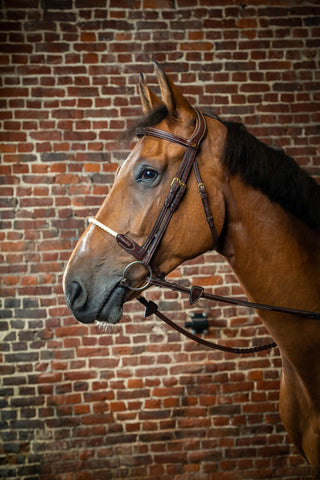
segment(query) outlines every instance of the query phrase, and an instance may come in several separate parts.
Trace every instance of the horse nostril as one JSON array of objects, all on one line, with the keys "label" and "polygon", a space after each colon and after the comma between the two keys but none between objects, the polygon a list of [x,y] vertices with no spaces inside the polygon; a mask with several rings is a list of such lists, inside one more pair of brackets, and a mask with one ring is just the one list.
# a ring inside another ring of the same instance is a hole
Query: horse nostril
[{"label": "horse nostril", "polygon": [[71,306],[73,310],[79,310],[84,307],[85,303],[86,305],[88,295],[83,285],[77,281],[71,281],[67,286],[67,296],[69,305]]}]

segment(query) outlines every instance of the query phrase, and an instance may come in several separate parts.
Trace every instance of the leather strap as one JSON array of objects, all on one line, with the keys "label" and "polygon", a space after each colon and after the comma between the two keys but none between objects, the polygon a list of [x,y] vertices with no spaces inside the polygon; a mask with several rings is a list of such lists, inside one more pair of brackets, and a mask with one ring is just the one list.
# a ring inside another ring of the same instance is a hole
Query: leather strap
[{"label": "leather strap", "polygon": [[197,336],[180,326],[171,320],[166,316],[159,311],[158,307],[155,303],[151,301],[147,301],[144,297],[140,296],[138,300],[141,304],[145,306],[145,317],[155,314],[159,318],[180,333],[189,338],[197,343],[205,346],[209,348],[226,352],[237,354],[246,354],[258,352],[273,348],[277,346],[277,344],[273,342],[269,344],[255,347],[245,348],[241,348],[229,347],[224,345],[220,345]]},{"label": "leather strap", "polygon": [[146,127],[137,129],[136,134],[140,139],[143,136],[147,135],[159,138],[173,143],[177,143],[181,145],[186,147],[191,148],[198,150],[200,146],[196,143],[191,142],[191,140],[186,139],[173,133],[161,130],[151,127]]},{"label": "leather strap", "polygon": [[[189,295],[189,301],[191,305],[201,298],[205,298],[211,300],[224,303],[248,307],[258,309],[294,315],[316,320],[320,320],[320,312],[315,312],[289,308],[265,304],[253,303],[248,301],[225,297],[212,294],[206,293],[202,287],[194,286],[190,288],[185,287],[153,277],[149,279],[149,284],[160,287],[166,287],[172,290],[187,294]],[[278,345],[274,342],[256,347],[244,348],[229,347],[211,342],[195,335],[171,320],[165,315],[159,311],[157,304],[151,301],[147,301],[144,297],[140,296],[137,300],[145,306],[145,317],[155,314],[156,316],[183,335],[200,344],[213,349],[236,354],[246,354],[258,352],[273,348]]]},{"label": "leather strap", "polygon": [[173,291],[177,291],[189,295],[189,301],[191,305],[201,298],[215,301],[225,303],[252,308],[260,310],[271,311],[299,316],[315,320],[320,320],[320,312],[316,312],[272,305],[251,302],[234,298],[226,297],[208,293],[206,293],[202,287],[196,286],[192,286],[190,289],[174,283],[166,281],[167,280],[152,277],[149,281],[150,285],[169,288]]},{"label": "leather strap", "polygon": [[198,186],[199,191],[201,198],[207,222],[209,226],[211,233],[213,241],[213,245],[212,249],[214,250],[217,248],[218,238],[217,232],[215,226],[213,217],[209,206],[208,195],[204,184],[201,179],[197,161],[195,158],[193,165],[193,167]]}]

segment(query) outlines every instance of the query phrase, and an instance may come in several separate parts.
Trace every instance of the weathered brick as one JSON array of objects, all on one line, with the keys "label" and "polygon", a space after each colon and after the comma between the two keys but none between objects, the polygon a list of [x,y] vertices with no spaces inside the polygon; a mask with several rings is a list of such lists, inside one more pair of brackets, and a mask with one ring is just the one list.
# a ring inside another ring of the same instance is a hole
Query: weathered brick
[{"label": "weathered brick", "polygon": [[[0,465],[0,476],[7,478],[42,476],[49,480],[124,478],[221,478],[269,479],[276,474],[284,478],[307,478],[309,473],[301,458],[292,454],[277,412],[281,362],[278,349],[271,355],[236,358],[196,346],[151,318],[142,321],[142,308],[131,301],[119,326],[102,326],[77,324],[66,307],[61,286],[63,271],[75,242],[86,226],[85,218],[95,214],[113,182],[115,171],[128,153],[121,150],[117,139],[128,123],[128,118],[142,114],[136,85],[140,70],[157,93],[151,60],[161,61],[195,106],[225,118],[243,121],[255,135],[267,142],[281,144],[317,177],[319,173],[318,147],[320,139],[317,129],[319,94],[315,70],[320,31],[318,27],[319,8],[314,2],[291,6],[258,2],[245,6],[232,1],[191,0],[117,0],[101,1],[43,0],[40,11],[36,0],[4,0],[0,29],[1,106],[2,198],[2,227],[0,235],[2,287],[1,331],[6,336],[0,347],[6,363],[2,366],[4,410],[3,444],[12,455],[9,465]],[[170,276],[172,280],[214,287],[214,292],[240,296],[243,292],[229,268],[217,254],[210,253],[187,263]],[[229,345],[248,344],[251,337],[261,342],[267,335],[259,320],[234,307],[208,306],[210,334],[217,341],[224,337]],[[147,294],[170,312],[181,324],[188,319],[189,301],[170,291],[153,290]]]}]

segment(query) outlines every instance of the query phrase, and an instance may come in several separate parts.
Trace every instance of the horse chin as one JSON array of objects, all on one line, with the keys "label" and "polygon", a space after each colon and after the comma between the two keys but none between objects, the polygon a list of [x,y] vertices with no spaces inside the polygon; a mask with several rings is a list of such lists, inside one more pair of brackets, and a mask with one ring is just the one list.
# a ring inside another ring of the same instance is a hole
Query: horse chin
[{"label": "horse chin", "polygon": [[121,286],[117,285],[112,291],[105,302],[102,306],[95,319],[101,322],[105,322],[111,324],[116,324],[121,320],[123,312],[123,305],[127,299],[128,295],[126,289]]}]

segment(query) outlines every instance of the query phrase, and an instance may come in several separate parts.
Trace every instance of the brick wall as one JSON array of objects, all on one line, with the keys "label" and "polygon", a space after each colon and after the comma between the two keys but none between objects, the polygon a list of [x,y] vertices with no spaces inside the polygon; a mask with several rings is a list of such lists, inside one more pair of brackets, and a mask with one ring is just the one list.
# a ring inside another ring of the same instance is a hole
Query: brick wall
[{"label": "brick wall", "polygon": [[[0,40],[1,95],[0,130],[2,184],[1,189],[1,279],[2,283],[1,336],[2,366],[2,445],[0,478],[28,480],[171,479],[179,480],[308,479],[308,468],[288,440],[277,412],[281,362],[278,351],[238,357],[199,347],[152,318],[144,320],[140,305],[128,304],[122,324],[104,329],[78,324],[66,309],[61,286],[65,264],[90,215],[96,212],[112,182],[115,170],[127,153],[120,149],[116,138],[140,111],[136,74],[143,72],[156,90],[152,59],[161,62],[193,104],[228,119],[242,120],[250,131],[269,144],[282,146],[315,176],[320,174],[319,93],[319,65],[320,9],[318,1],[157,0],[2,0]],[[269,340],[268,333],[251,310],[211,305],[203,300],[194,310],[207,312],[210,324],[208,338],[234,345],[247,345]],[[202,285],[219,294],[241,295],[240,287],[224,259],[211,252],[177,270],[174,276]],[[158,298],[161,308],[180,322],[190,318],[186,299],[171,292],[151,291],[148,298]]]}]

